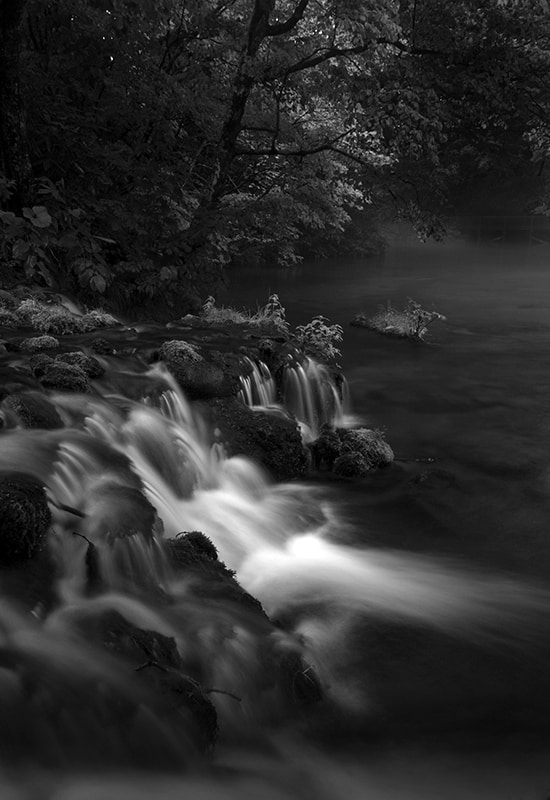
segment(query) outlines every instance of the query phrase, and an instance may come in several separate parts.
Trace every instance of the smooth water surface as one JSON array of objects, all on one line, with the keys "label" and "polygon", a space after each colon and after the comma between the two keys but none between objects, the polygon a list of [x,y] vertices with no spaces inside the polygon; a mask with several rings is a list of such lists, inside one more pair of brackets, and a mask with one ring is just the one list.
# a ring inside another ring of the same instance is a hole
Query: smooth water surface
[{"label": "smooth water surface", "polygon": [[[416,244],[390,248],[384,258],[345,262],[340,260],[311,263],[282,276],[275,273],[235,273],[224,302],[252,308],[264,302],[271,291],[277,291],[293,326],[321,313],[344,328],[341,365],[350,383],[353,410],[370,426],[384,429],[397,457],[393,467],[362,482],[333,481],[330,485],[346,527],[341,537],[370,547],[444,557],[472,576],[484,571],[525,581],[526,585],[548,587],[550,578],[550,249],[546,247],[508,249],[461,244]],[[352,682],[361,673],[373,691],[374,705],[390,736],[410,741],[442,737],[461,751],[495,747],[504,761],[543,747],[550,728],[550,695],[548,625],[527,617],[521,624],[528,635],[517,647],[466,643],[407,624],[359,624],[347,640],[355,660]],[[392,339],[348,324],[357,312],[374,313],[381,304],[404,305],[409,297],[445,315],[447,321],[435,323],[426,343]]]}]

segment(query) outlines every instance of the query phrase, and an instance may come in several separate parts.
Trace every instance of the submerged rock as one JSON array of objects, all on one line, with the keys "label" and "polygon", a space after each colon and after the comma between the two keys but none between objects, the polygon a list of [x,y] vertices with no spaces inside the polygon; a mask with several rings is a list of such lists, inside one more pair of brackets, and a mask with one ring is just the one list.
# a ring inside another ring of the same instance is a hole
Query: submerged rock
[{"label": "submerged rock", "polygon": [[52,430],[64,427],[64,424],[54,405],[49,401],[47,397],[39,392],[28,392],[24,393],[15,393],[10,395],[3,400],[1,405],[3,409],[8,409],[15,413],[23,426],[29,428],[36,428]]},{"label": "submerged rock", "polygon": [[280,413],[270,413],[258,410],[253,410],[234,398],[211,400],[203,409],[212,424],[219,432],[220,438],[230,455],[244,455],[254,460],[264,467],[276,480],[285,481],[303,475],[309,466],[308,454],[303,445],[299,429],[295,420]]},{"label": "submerged rock", "polygon": [[172,725],[186,736],[199,752],[206,752],[212,749],[217,739],[218,725],[216,709],[200,684],[184,672],[184,663],[179,653],[175,640],[156,631],[137,627],[116,611],[108,611],[95,618],[90,618],[80,625],[87,639],[100,644],[112,654],[127,664],[130,678],[141,682],[148,691],[143,701],[165,722]]},{"label": "submerged rock", "polygon": [[43,547],[51,520],[51,514],[44,487],[32,477],[22,473],[0,473],[0,566],[30,559]]}]

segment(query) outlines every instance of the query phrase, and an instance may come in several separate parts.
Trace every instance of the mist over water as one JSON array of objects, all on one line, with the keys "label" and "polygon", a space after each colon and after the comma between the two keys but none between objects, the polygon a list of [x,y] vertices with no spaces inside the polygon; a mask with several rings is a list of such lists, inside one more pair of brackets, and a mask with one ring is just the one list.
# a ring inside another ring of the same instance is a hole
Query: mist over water
[{"label": "mist over water", "polygon": [[[0,621],[3,648],[42,668],[53,697],[67,684],[61,739],[57,743],[48,716],[29,715],[23,722],[39,727],[53,750],[65,747],[74,709],[84,704],[85,691],[69,677],[101,679],[107,688],[130,702],[136,687],[126,686],[113,662],[85,644],[80,633],[83,622],[106,609],[116,610],[136,626],[174,637],[184,659],[200,659],[211,686],[223,687],[239,697],[212,696],[221,718],[222,740],[212,766],[182,779],[165,771],[146,778],[134,775],[135,756],[149,749],[179,758],[179,749],[160,718],[144,720],[140,747],[83,722],[72,753],[86,766],[61,780],[36,773],[17,782],[14,797],[32,797],[39,783],[54,799],[172,797],[328,798],[395,798],[542,796],[550,777],[544,756],[550,732],[549,629],[548,465],[547,360],[550,332],[546,289],[550,287],[539,253],[507,253],[450,247],[395,248],[382,263],[310,264],[277,288],[293,325],[321,312],[344,326],[355,315],[389,299],[397,305],[409,296],[448,317],[427,346],[388,340],[365,331],[345,327],[343,362],[355,413],[374,427],[383,427],[400,460],[388,470],[361,482],[324,481],[273,485],[260,467],[243,458],[226,458],[221,447],[211,447],[209,431],[167,374],[155,369],[135,380],[158,387],[140,400],[122,396],[117,385],[103,384],[101,397],[53,397],[68,427],[54,432],[16,431],[3,433],[0,467],[31,472],[45,482],[53,500],[86,513],[83,519],[57,509],[52,543],[62,604],[49,614],[38,608],[32,617],[5,601]],[[284,621],[283,645],[303,650],[320,677],[328,701],[318,720],[321,733],[316,747],[311,730],[303,740],[300,723],[282,730],[263,723],[249,679],[263,634],[251,628],[245,614],[236,625],[221,604],[202,602],[192,583],[173,574],[159,543],[183,530],[201,530],[213,540],[222,559],[273,618]],[[289,381],[289,393],[306,432],[320,369],[314,363]],[[234,304],[255,306],[273,286],[266,275],[239,280]],[[86,594],[86,539],[96,544],[105,585],[97,597]],[[243,387],[243,401],[269,407],[274,399],[269,374],[260,368],[257,384]],[[141,485],[159,515],[151,538],[139,535],[144,509],[136,508],[135,491]],[[17,706],[17,692],[0,667],[0,700],[8,717]],[[138,535],[112,541],[116,520],[127,526],[129,515]],[[113,764],[116,773],[106,777],[88,756],[96,751],[98,764]],[[334,403],[334,413],[341,421],[350,411]]]}]

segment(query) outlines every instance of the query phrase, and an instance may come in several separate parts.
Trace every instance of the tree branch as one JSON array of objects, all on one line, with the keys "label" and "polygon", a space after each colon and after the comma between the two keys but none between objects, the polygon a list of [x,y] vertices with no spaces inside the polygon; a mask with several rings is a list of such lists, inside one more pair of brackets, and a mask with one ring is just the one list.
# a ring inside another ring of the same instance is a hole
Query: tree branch
[{"label": "tree branch", "polygon": [[279,36],[293,29],[300,21],[309,3],[309,0],[299,0],[298,4],[290,17],[284,22],[272,25],[268,25],[266,31],[266,36]]}]

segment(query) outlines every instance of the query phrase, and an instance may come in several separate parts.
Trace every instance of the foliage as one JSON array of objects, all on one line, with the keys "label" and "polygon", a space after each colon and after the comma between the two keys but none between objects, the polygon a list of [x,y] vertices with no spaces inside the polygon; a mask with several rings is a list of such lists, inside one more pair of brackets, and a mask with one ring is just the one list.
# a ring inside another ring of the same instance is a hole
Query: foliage
[{"label": "foliage", "polygon": [[31,185],[26,171],[19,182],[6,144],[15,138],[4,117],[0,119],[0,257],[2,280],[31,280],[74,292],[87,301],[129,307],[151,302],[181,309],[183,300],[215,291],[232,261],[295,263],[304,252],[330,252],[331,242],[368,251],[377,235],[368,222],[366,238],[349,234],[366,210],[377,216],[396,212],[413,223],[421,236],[442,236],[441,218],[453,200],[470,199],[484,181],[490,188],[523,184],[544,210],[546,162],[549,149],[550,90],[543,76],[548,72],[550,21],[543,2],[411,0],[316,0],[161,0],[157,3],[120,0],[26,0],[19,45],[10,65],[12,88],[19,87],[27,112],[26,138],[36,181]]},{"label": "foliage", "polygon": [[120,324],[116,318],[109,314],[100,310],[93,310],[81,315],[74,314],[62,305],[50,304],[44,304],[34,298],[23,300],[14,311],[13,314],[18,326],[27,326],[35,328],[45,334],[66,335],[89,332],[102,328],[115,326]]},{"label": "foliage", "polygon": [[256,312],[245,310],[238,310],[231,307],[221,306],[216,306],[214,296],[209,296],[202,307],[201,317],[206,323],[214,325],[234,324],[258,327],[266,326],[273,327],[282,335],[288,334],[289,328],[285,318],[285,310],[276,294],[272,294],[265,306],[258,308]]},{"label": "foliage", "polygon": [[343,330],[341,326],[337,324],[328,325],[329,320],[321,314],[313,318],[310,322],[302,326],[297,326],[294,336],[299,347],[308,355],[321,361],[328,361],[338,357],[341,353],[336,344],[342,341],[343,335]]},{"label": "foliage", "polygon": [[442,320],[446,318],[437,312],[424,309],[420,304],[409,298],[406,305],[401,309],[394,308],[388,300],[387,306],[381,306],[376,314],[368,320],[368,327],[383,333],[413,339],[424,339],[428,332],[428,326],[437,320]]}]

